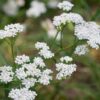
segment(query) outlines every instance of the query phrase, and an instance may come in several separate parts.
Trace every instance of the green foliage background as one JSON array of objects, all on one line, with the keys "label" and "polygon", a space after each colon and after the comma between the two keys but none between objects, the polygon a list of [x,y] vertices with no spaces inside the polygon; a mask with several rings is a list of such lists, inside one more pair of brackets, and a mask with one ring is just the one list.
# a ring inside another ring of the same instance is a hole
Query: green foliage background
[{"label": "green foliage background", "polygon": [[[56,81],[51,84],[52,85],[46,86],[36,86],[35,88],[38,94],[36,100],[100,100],[100,50],[97,50],[91,49],[89,53],[86,56],[78,57],[74,55],[72,55],[75,61],[75,62],[78,66],[77,71],[69,78],[65,80],[59,81],[61,82]],[[21,7],[17,15],[15,16],[7,16],[1,9],[3,5],[7,0],[0,0],[0,29],[2,29],[5,25],[18,22],[20,23],[24,23],[28,25],[28,27],[27,31],[23,34],[20,35],[16,42],[15,49],[18,55],[19,54],[24,54],[24,53],[33,57],[36,55],[36,51],[34,49],[34,43],[37,41],[45,41],[49,44],[51,45],[51,43],[52,39],[49,39],[47,35],[45,30],[42,28],[41,27],[40,22],[45,19],[48,18],[52,19],[52,18],[60,13],[61,12],[57,9],[49,9],[48,7],[48,12],[40,17],[36,19],[34,18],[27,18],[25,14],[27,8],[28,9],[32,0],[26,0],[26,3],[24,7]],[[72,0],[72,1],[75,5],[75,6],[73,10],[74,11],[81,14],[87,21],[96,21],[99,25],[100,23],[100,0]],[[12,61],[10,48],[9,47],[6,43],[5,41],[1,41],[0,39],[0,66],[1,66],[9,64],[11,65]],[[73,44],[74,41],[72,40],[74,39],[73,32],[73,26],[72,24],[68,24],[64,31],[65,35],[63,41],[65,47],[69,45],[67,44]],[[6,97],[5,96],[4,87],[1,83],[0,86],[0,100],[8,100]],[[40,0],[46,3],[49,1],[47,0]],[[54,50],[58,47],[55,44],[53,50]],[[53,66],[50,67],[53,69]],[[67,51],[66,49],[65,54]],[[4,97],[6,98],[4,99],[3,99]]]}]

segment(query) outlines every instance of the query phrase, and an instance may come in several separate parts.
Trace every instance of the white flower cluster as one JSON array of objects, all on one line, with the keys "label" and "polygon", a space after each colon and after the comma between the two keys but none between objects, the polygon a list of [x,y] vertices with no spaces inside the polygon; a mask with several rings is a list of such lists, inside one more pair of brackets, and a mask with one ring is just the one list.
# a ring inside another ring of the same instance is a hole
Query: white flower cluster
[{"label": "white flower cluster", "polygon": [[[55,16],[53,20],[53,24],[58,28],[60,28],[63,24],[64,26],[67,22],[71,22],[77,24],[84,22],[83,18],[79,15],[79,14],[70,12],[68,13],[62,13],[61,15],[57,16]],[[59,8],[65,10],[70,11],[74,5],[68,1],[64,1],[58,4],[58,6]]]},{"label": "white flower cluster", "polygon": [[44,67],[46,66],[42,58],[40,57],[35,57],[33,61],[34,61],[35,65],[36,65],[43,68]]},{"label": "white flower cluster", "polygon": [[[17,69],[16,70],[15,74],[18,79],[21,80],[23,85],[27,88],[29,88],[35,85],[36,82],[40,83],[44,85],[48,85],[50,82],[51,79],[52,81],[52,77],[49,75],[53,72],[51,70],[46,68],[46,63],[45,65],[44,61],[42,57],[36,57],[34,58],[32,63],[30,63],[29,57],[24,55],[20,56],[17,56],[15,60],[16,63],[20,65],[21,63],[21,67]],[[39,49],[45,49],[49,50],[49,46],[47,46],[47,44],[43,42],[37,42],[35,45],[36,48]],[[43,58],[51,58],[52,56],[52,55],[51,51],[47,51],[49,52],[45,52],[45,57]],[[29,63],[26,63],[27,62]]]},{"label": "white flower cluster", "polygon": [[23,64],[29,62],[30,62],[29,56],[23,55],[19,56],[17,56],[15,60],[15,63],[21,65],[19,64]]},{"label": "white flower cluster", "polygon": [[87,40],[87,43],[93,48],[94,48],[98,49],[100,44],[100,25],[98,25],[94,22],[86,22],[75,26],[75,34],[78,38],[80,40]]},{"label": "white flower cluster", "polygon": [[80,55],[78,56],[84,55],[89,51],[87,47],[87,45],[78,45],[75,49],[74,54]]},{"label": "white flower cluster", "polygon": [[52,80],[52,76],[49,75],[53,72],[49,69],[47,69],[43,71],[41,76],[39,80],[40,83],[44,85],[46,85],[50,84],[50,80]]},{"label": "white flower cluster", "polygon": [[28,17],[38,17],[42,14],[46,12],[46,8],[44,3],[37,1],[32,1],[31,6],[27,11],[26,14]]},{"label": "white flower cluster", "polygon": [[34,100],[37,95],[35,91],[32,91],[25,88],[20,88],[22,89],[12,89],[9,94],[9,97],[13,99],[14,100]]},{"label": "white flower cluster", "polygon": [[58,4],[58,8],[62,9],[66,11],[70,11],[74,5],[68,1],[64,1]]},{"label": "white flower cluster", "polygon": [[71,76],[72,73],[76,71],[76,69],[77,65],[75,64],[70,64],[70,63],[73,59],[71,57],[67,56],[63,57],[59,60],[62,62],[56,64],[56,69],[58,72],[57,76],[55,77],[59,80],[60,80],[67,77],[67,76]]},{"label": "white flower cluster", "polygon": [[12,67],[10,66],[3,66],[1,67],[0,68],[0,81],[6,83],[11,82],[13,80],[13,76],[14,74],[12,70]]},{"label": "white flower cluster", "polygon": [[15,37],[16,35],[24,30],[24,26],[18,23],[16,24],[11,24],[4,27],[4,30],[0,30],[0,39],[2,39],[10,37]]},{"label": "white flower cluster", "polygon": [[[17,68],[15,72],[15,76],[20,80],[21,80],[22,84],[25,88],[17,89],[12,89],[9,94],[9,97],[15,100],[34,100],[36,95],[38,95],[35,92],[30,90],[30,88],[34,86],[37,82],[38,83],[45,85],[47,85],[51,82],[49,81],[52,80],[52,76],[49,74],[52,74],[52,71],[51,70],[46,68],[46,65],[41,57],[36,57],[34,58],[32,63],[31,64],[29,61],[29,57],[24,55],[25,56],[21,55],[23,56],[17,56],[16,59],[18,61],[16,61],[18,65],[21,64],[19,67],[20,68]],[[27,64],[26,65],[27,60],[29,63]]]},{"label": "white flower cluster", "polygon": [[[50,69],[46,68],[46,63],[44,61],[45,59],[52,58],[54,55],[55,54],[51,52],[49,46],[44,42],[37,42],[35,45],[36,49],[41,51],[39,51],[40,56],[34,57],[33,62],[31,59],[31,62],[29,57],[25,55],[17,56],[15,59],[16,66],[19,68],[12,70],[12,67],[8,66],[6,66],[0,67],[0,81],[4,83],[7,83],[13,81],[14,78],[14,81],[20,81],[20,88],[14,88],[10,91],[9,96],[11,99],[16,100],[34,100],[37,95],[35,91],[31,91],[31,88],[35,86],[37,84],[48,85],[53,78],[53,76],[51,74],[54,72]],[[60,58],[61,63],[57,63],[56,65],[56,69],[58,72],[56,78],[59,80],[66,77],[66,76],[70,76],[75,70],[76,72],[76,65],[74,64],[70,64],[71,60],[72,62],[73,60],[71,57],[67,56]]]},{"label": "white flower cluster", "polygon": [[25,1],[23,0],[9,0],[4,4],[3,9],[3,11],[8,15],[10,16],[14,16],[18,13],[19,7],[23,6],[25,3]]},{"label": "white flower cluster", "polygon": [[71,13],[62,13],[61,15],[57,16],[54,17],[53,24],[57,27],[61,27],[59,26],[64,25],[68,22],[71,22],[77,24],[84,22],[83,18],[79,15],[80,14],[69,12]]},{"label": "white flower cluster", "polygon": [[38,54],[46,59],[48,59],[54,57],[54,53],[51,52],[49,46],[47,46],[47,44],[43,42],[38,42],[35,44],[35,48],[41,51],[38,52],[40,53]]},{"label": "white flower cluster", "polygon": [[[89,45],[93,48],[98,49],[100,44],[100,25],[98,25],[94,22],[86,22],[79,14],[71,12],[67,13],[62,13],[61,15],[57,16],[54,17],[53,23],[57,28],[58,29],[62,30],[61,29],[64,24],[65,26],[67,22],[71,22],[75,24],[75,30],[74,28],[75,32],[75,36],[80,40],[86,40],[88,45]],[[64,1],[60,3],[59,2],[58,7],[64,10],[68,10],[67,11],[72,9],[73,5],[72,3],[71,5],[71,3],[67,1]]]}]

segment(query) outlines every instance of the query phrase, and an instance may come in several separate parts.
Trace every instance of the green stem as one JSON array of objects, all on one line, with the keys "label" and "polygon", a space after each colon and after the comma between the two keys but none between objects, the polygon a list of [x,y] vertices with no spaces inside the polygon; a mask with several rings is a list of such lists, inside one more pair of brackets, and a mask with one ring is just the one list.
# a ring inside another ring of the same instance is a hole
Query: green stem
[{"label": "green stem", "polygon": [[15,70],[16,67],[15,62],[15,61],[14,48],[14,42],[15,44],[14,39],[13,37],[11,40],[11,47],[12,59],[13,65]]},{"label": "green stem", "polygon": [[63,32],[61,32],[61,36],[60,43],[61,48],[63,48]]},{"label": "green stem", "polygon": [[56,55],[63,50],[64,51],[70,49],[72,47],[73,47],[74,44],[71,45],[66,47],[58,50],[59,51],[55,52],[55,56]]},{"label": "green stem", "polygon": [[11,43],[11,48],[12,58],[13,64],[14,62],[14,47],[13,43]]},{"label": "green stem", "polygon": [[75,36],[74,43],[71,50],[69,55],[72,56],[78,43],[78,41],[76,37]]},{"label": "green stem", "polygon": [[62,28],[60,32],[61,32],[60,46],[62,50],[63,47],[63,33],[65,26],[62,26]]},{"label": "green stem", "polygon": [[53,41],[51,46],[53,47],[54,43],[55,42],[57,37],[59,33],[59,32],[58,30]]},{"label": "green stem", "polygon": [[5,90],[5,95],[4,100],[8,100],[9,99],[8,96],[9,91],[8,87],[9,89],[9,84],[5,84],[4,86]]},{"label": "green stem", "polygon": [[56,82],[52,85],[54,85],[55,89],[53,94],[51,98],[51,100],[56,100],[57,95],[59,94],[60,90],[62,87],[61,87],[59,82]]}]

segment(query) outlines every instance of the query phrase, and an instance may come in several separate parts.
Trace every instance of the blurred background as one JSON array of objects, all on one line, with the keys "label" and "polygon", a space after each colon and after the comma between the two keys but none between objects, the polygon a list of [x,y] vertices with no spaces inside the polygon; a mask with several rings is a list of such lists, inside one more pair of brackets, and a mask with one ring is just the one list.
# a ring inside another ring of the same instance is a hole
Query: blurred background
[{"label": "blurred background", "polygon": [[[61,0],[34,0],[41,2],[45,4],[46,9],[43,13],[38,16],[28,14],[28,11],[32,5],[32,1],[35,1],[33,0],[0,0],[0,29],[3,29],[5,25],[7,25],[13,23],[20,23],[24,25],[25,27],[25,31],[17,38],[15,46],[15,53],[19,55],[20,54],[25,54],[30,56],[33,58],[36,54],[37,51],[34,48],[34,43],[38,41],[44,41],[51,45],[51,41],[52,41],[56,30],[55,30],[53,25],[52,24],[53,17],[60,14],[62,11],[57,8],[56,6]],[[89,53],[87,55],[78,57],[79,56],[73,55],[74,60],[78,67],[76,72],[69,78],[65,80],[55,82],[48,86],[36,86],[35,88],[38,94],[36,100],[100,100],[100,50],[97,50],[91,49]],[[68,0],[70,1],[75,5],[72,11],[81,14],[86,21],[94,21],[100,24],[100,0]],[[0,40],[0,66],[10,64],[10,66],[12,62],[10,46],[9,48],[8,44],[4,41]],[[63,40],[64,46],[66,46],[73,43],[74,36],[73,33],[73,25],[70,23],[67,28],[66,27],[64,31],[65,35]],[[3,89],[3,88],[0,84],[0,100],[5,100],[7,99],[2,99],[5,95]],[[56,44],[53,49],[54,50],[59,49]],[[59,41],[59,40],[59,36],[56,42],[57,45]],[[50,67],[53,69],[53,66]],[[39,10],[41,9],[40,7]]]}]

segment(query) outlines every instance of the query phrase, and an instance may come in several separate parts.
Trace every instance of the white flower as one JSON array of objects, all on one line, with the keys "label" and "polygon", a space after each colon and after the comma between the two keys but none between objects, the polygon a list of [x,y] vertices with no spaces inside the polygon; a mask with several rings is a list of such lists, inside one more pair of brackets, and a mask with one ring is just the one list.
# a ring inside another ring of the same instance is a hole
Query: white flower
[{"label": "white flower", "polygon": [[32,63],[28,63],[30,64],[23,64],[21,67],[21,68],[16,69],[16,74],[17,78],[21,80],[25,79],[29,76],[32,76],[34,78],[35,77],[39,77],[41,74],[41,70],[38,68],[37,68],[36,64]]},{"label": "white flower", "polygon": [[46,60],[47,59],[54,57],[54,52],[53,54],[50,50],[46,49],[41,49],[39,53],[41,55],[39,56],[43,56]]},{"label": "white flower", "polygon": [[9,16],[14,16],[18,13],[19,7],[23,6],[25,3],[25,1],[23,0],[6,0],[8,1],[4,4],[3,9],[3,11]]},{"label": "white flower", "polygon": [[13,99],[14,100],[34,100],[37,95],[35,91],[32,91],[25,88],[20,88],[22,89],[12,89],[9,94],[9,97]]},{"label": "white flower", "polygon": [[18,23],[14,24],[11,24],[4,27],[4,30],[8,32],[15,33],[19,33],[23,31],[24,30],[24,26]]},{"label": "white flower", "polygon": [[27,88],[33,87],[37,81],[35,78],[27,78],[23,80],[22,81],[22,85],[23,85]]},{"label": "white flower", "polygon": [[0,39],[4,39],[7,35],[8,33],[6,31],[2,30],[0,30]]},{"label": "white flower", "polygon": [[62,62],[66,61],[65,62],[67,63],[73,61],[73,59],[71,57],[67,56],[63,57],[61,57],[60,60]]},{"label": "white flower", "polygon": [[35,65],[37,64],[31,63],[27,64],[22,65],[22,66],[24,69],[27,75],[27,76],[38,77],[41,75],[41,70]]},{"label": "white flower", "polygon": [[85,22],[81,24],[75,26],[75,34],[78,38],[80,40],[87,40],[87,43],[93,48],[94,48],[98,49],[100,44],[100,26],[98,25],[94,22]]},{"label": "white flower", "polygon": [[43,49],[44,48],[49,49],[49,48],[45,42],[39,42],[35,43],[35,48],[39,50],[39,49]]},{"label": "white flower", "polygon": [[39,55],[45,57],[43,58],[48,59],[54,57],[54,53],[51,52],[49,46],[47,46],[47,44],[43,42],[37,42],[35,45],[35,46],[36,49],[40,49],[39,54]]},{"label": "white flower", "polygon": [[30,62],[29,56],[23,55],[19,56],[18,55],[15,59],[15,63],[21,65],[19,64],[23,64],[29,62]]},{"label": "white flower", "polygon": [[4,66],[0,67],[0,81],[6,83],[11,82],[13,79],[14,72],[12,71],[12,67],[10,66]]},{"label": "white flower", "polygon": [[17,78],[21,80],[21,79],[25,79],[27,77],[27,73],[25,71],[24,67],[20,67],[22,68],[16,69],[16,73],[15,71]]},{"label": "white flower", "polygon": [[36,66],[42,67],[42,68],[46,66],[42,58],[40,57],[35,57],[34,60],[34,64],[35,62]]},{"label": "white flower", "polygon": [[49,69],[44,70],[41,74],[41,75],[38,81],[38,82],[44,85],[48,85],[50,82],[51,79],[52,81],[52,76],[49,75],[53,72]]},{"label": "white flower", "polygon": [[80,55],[84,55],[89,51],[87,47],[87,45],[78,45],[75,50],[74,53],[80,56]]},{"label": "white flower", "polygon": [[8,1],[3,7],[4,12],[8,15],[11,16],[15,16],[17,13],[19,8],[15,0],[8,0]]},{"label": "white flower", "polygon": [[76,72],[76,64],[67,64],[60,63],[56,64],[56,70],[59,72],[56,77],[59,81],[60,80],[63,78],[66,78],[66,76],[71,76],[71,75],[75,70]]},{"label": "white flower", "polygon": [[62,9],[66,11],[70,11],[74,5],[68,1],[64,1],[58,4],[58,8]]},{"label": "white flower", "polygon": [[26,14],[29,18],[30,17],[35,16],[33,17],[38,17],[42,14],[46,12],[46,8],[44,3],[37,1],[32,1],[31,6],[27,11]]},{"label": "white flower", "polygon": [[[77,68],[76,64],[72,64],[68,63],[70,62],[74,59],[70,58],[72,57],[67,56],[63,57],[60,59],[61,63],[57,63],[56,65],[56,69],[58,73],[57,73],[56,77],[59,81],[60,80],[67,77],[67,76],[71,76],[74,71],[76,71],[76,66]],[[65,61],[65,62],[64,63],[64,61]]]},{"label": "white flower", "polygon": [[57,27],[61,27],[59,26],[64,25],[68,22],[71,22],[76,24],[83,23],[84,22],[83,18],[78,14],[76,13],[63,13],[59,16],[55,16],[53,20],[53,24]]},{"label": "white flower", "polygon": [[4,27],[4,30],[0,30],[0,39],[2,39],[10,37],[14,37],[19,33],[23,31],[24,29],[23,25],[22,25],[18,23],[16,24],[11,24]]}]

